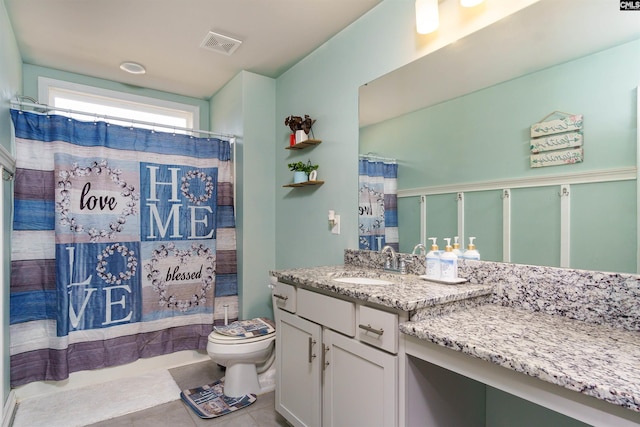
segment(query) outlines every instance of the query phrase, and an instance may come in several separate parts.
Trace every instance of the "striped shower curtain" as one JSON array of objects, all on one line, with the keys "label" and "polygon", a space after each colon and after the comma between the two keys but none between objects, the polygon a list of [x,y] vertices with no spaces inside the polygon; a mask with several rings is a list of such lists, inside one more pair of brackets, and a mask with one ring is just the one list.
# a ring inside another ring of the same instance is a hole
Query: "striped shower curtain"
[{"label": "striped shower curtain", "polygon": [[396,161],[360,155],[359,160],[359,248],[365,250],[372,250],[377,251],[386,245],[392,246],[395,250],[399,250],[397,204],[397,178],[398,166]]},{"label": "striped shower curtain", "polygon": [[75,371],[97,369],[182,350],[204,349],[213,324],[222,324],[226,311],[229,321],[237,318],[236,234],[233,207],[233,182],[230,143],[216,138],[200,138],[113,125],[103,122],[82,122],[64,117],[11,110],[15,130],[17,167],[15,178],[10,301],[10,353],[11,385],[16,386],[38,380],[63,380]]}]

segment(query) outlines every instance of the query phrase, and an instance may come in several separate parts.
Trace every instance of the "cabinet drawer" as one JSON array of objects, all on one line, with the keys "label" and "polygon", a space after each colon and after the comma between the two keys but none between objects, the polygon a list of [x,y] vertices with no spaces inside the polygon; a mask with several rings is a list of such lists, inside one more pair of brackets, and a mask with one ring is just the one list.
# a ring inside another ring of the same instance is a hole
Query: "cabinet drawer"
[{"label": "cabinet drawer", "polygon": [[322,325],[351,337],[355,337],[355,304],[351,302],[331,297],[304,289],[299,289],[297,293],[297,314],[302,317]]},{"label": "cabinet drawer", "polygon": [[285,284],[280,282],[276,282],[274,286],[273,293],[273,303],[275,307],[294,313],[296,312],[296,287],[291,285]]},{"label": "cabinet drawer", "polygon": [[398,353],[398,315],[380,310],[364,306],[359,306],[359,318],[357,334],[357,338],[361,341],[377,347],[389,352],[394,353]]}]

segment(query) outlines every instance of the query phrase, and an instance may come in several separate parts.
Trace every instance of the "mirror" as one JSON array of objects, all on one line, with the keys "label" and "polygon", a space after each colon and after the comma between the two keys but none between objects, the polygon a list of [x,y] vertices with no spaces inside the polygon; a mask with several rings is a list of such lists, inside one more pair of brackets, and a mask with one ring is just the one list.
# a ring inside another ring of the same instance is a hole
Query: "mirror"
[{"label": "mirror", "polygon": [[[401,252],[410,252],[417,243],[435,235],[442,250],[444,237],[475,236],[482,259],[605,271],[636,272],[638,267],[637,167],[637,77],[640,73],[640,15],[618,10],[618,5],[605,1],[590,2],[542,0],[502,20],[365,85],[360,88],[360,153],[398,159],[398,231]],[[531,168],[530,127],[555,112],[583,115],[584,162]]]}]

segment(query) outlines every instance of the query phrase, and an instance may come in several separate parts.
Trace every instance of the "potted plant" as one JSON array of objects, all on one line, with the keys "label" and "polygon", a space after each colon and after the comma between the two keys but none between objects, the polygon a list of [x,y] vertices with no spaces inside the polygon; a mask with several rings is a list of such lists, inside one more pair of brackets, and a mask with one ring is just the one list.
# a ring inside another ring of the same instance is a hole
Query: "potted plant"
[{"label": "potted plant", "polygon": [[310,116],[305,114],[304,117],[291,115],[285,119],[285,125],[289,127],[294,135],[291,139],[292,145],[308,140],[308,135],[311,131],[312,126],[316,120],[310,118]]},{"label": "potted plant", "polygon": [[309,181],[309,174],[313,171],[317,170],[319,166],[311,164],[310,159],[306,164],[300,161],[293,163],[288,164],[289,169],[294,172],[294,183],[298,183],[305,182]]}]

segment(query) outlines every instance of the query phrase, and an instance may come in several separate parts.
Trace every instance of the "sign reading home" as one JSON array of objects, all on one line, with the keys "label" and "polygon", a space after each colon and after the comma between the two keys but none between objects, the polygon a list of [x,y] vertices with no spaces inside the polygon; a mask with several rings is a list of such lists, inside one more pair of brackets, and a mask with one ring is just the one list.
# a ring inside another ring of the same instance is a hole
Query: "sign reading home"
[{"label": "sign reading home", "polygon": [[583,161],[584,154],[583,149],[583,116],[558,112],[554,112],[547,116],[541,121],[531,126],[531,134],[530,147],[531,157],[530,164],[532,168],[579,163]]}]

